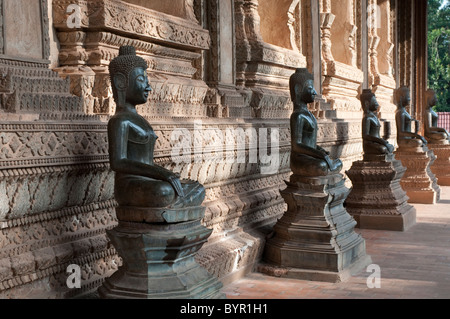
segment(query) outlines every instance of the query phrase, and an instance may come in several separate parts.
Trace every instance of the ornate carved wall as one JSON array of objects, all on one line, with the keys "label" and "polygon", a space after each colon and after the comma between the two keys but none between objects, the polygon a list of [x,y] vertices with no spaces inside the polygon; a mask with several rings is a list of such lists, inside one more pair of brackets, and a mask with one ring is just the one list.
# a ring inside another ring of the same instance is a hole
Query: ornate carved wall
[{"label": "ornate carved wall", "polygon": [[[396,107],[392,103],[393,89],[412,77],[408,66],[411,38],[405,33],[398,34],[406,40],[398,44],[396,29],[403,21],[397,21],[398,3],[393,0],[346,0],[345,5],[329,0],[289,0],[277,2],[266,0],[176,0],[169,6],[159,1],[117,0],[25,0],[0,0],[0,201],[0,298],[42,297],[59,298],[78,297],[92,292],[122,263],[104,232],[116,225],[113,176],[108,163],[106,125],[115,108],[109,81],[108,64],[116,56],[121,45],[133,45],[147,62],[153,91],[147,104],[140,106],[138,110],[152,125],[159,137],[156,148],[156,162],[189,178],[200,181],[206,188],[204,224],[215,231],[197,257],[199,262],[223,281],[228,282],[249,271],[260,258],[267,233],[286,208],[279,192],[289,175],[290,132],[289,119],[292,109],[288,87],[289,76],[299,67],[322,71],[315,77],[322,88],[320,100],[310,107],[319,120],[319,143],[345,162],[344,170],[362,155],[359,93],[366,82],[375,91],[380,102],[383,119],[391,121]],[[277,157],[276,170],[267,173],[264,152],[272,152],[257,143],[265,135],[275,134]],[[80,289],[68,289],[66,267],[71,264],[80,265],[82,272]],[[367,28],[367,35],[363,31],[366,17],[363,4],[382,8],[370,13],[381,19],[381,28]],[[191,141],[191,148],[188,153],[172,154],[180,140],[173,135],[181,130]],[[18,24],[11,20],[11,13],[28,19],[33,26]],[[245,160],[228,162],[222,159],[244,153]],[[364,42],[370,54],[366,70],[363,62]]]}]

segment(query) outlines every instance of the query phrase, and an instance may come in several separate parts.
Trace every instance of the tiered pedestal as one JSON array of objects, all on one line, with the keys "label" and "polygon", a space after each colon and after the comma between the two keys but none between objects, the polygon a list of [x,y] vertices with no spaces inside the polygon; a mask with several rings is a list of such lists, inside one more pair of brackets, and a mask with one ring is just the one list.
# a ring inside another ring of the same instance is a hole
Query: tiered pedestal
[{"label": "tiered pedestal", "polygon": [[416,211],[414,207],[408,203],[408,196],[401,186],[400,181],[404,174],[406,169],[398,159],[397,161],[392,153],[388,155],[364,155],[363,160],[354,162],[351,168],[346,173],[352,182],[352,188],[350,193],[345,202],[345,206],[348,212],[356,220],[358,228],[399,231],[405,231],[416,223]]},{"label": "tiered pedestal", "polygon": [[431,169],[435,176],[436,176],[438,185],[443,186],[450,186],[450,144],[448,140],[445,140],[440,143],[428,143],[428,148],[431,149],[436,157],[435,161],[431,167]]},{"label": "tiered pedestal", "polygon": [[[220,291],[222,284],[195,261],[195,255],[202,246],[206,242],[212,231],[201,224],[201,219],[204,213],[204,207],[199,206],[186,209],[168,210],[151,208],[147,210],[142,208],[135,208],[137,214],[132,214],[133,207],[117,207],[117,213],[119,220],[118,226],[106,232],[124,263],[111,277],[107,278],[98,291],[101,298],[159,299],[164,298],[200,299],[207,298],[226,298]],[[141,221],[151,219],[151,223]]]},{"label": "tiered pedestal", "polygon": [[411,148],[400,146],[395,153],[395,158],[401,161],[402,165],[406,167],[406,171],[402,178],[400,183],[409,198],[408,203],[435,204],[440,198],[440,189],[436,177],[431,170],[431,166],[434,162],[436,158],[432,150],[430,150],[427,146],[423,146],[416,148]]},{"label": "tiered pedestal", "polygon": [[267,239],[262,263],[258,266],[258,270],[269,275],[317,281],[337,282],[345,280],[371,263],[371,258],[366,253],[364,239],[354,231],[356,223],[343,206],[344,201],[349,193],[348,189],[344,184],[345,180],[340,173],[326,177],[310,178],[292,175],[286,189],[282,190],[281,194],[287,203],[288,209],[275,225],[271,236]]}]

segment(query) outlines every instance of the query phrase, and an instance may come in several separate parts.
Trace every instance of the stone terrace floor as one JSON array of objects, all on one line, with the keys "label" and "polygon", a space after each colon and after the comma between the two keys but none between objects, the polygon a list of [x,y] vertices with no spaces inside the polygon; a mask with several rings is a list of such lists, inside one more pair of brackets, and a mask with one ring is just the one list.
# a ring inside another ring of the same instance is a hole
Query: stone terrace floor
[{"label": "stone terrace floor", "polygon": [[364,269],[346,281],[339,283],[332,283],[298,280],[272,277],[258,273],[251,273],[243,278],[224,287],[222,291],[226,294],[228,299],[445,299],[450,298],[450,187],[441,187],[441,200],[435,205],[413,204],[417,211],[417,223],[405,232],[356,229],[366,241],[366,252],[372,257],[372,263],[380,266],[381,274],[381,288],[369,288],[367,284],[368,278],[372,273]]}]

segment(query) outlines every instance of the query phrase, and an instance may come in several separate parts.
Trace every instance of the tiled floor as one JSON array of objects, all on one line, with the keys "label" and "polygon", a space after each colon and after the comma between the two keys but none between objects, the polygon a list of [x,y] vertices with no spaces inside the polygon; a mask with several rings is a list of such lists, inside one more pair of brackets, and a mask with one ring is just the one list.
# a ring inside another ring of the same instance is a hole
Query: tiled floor
[{"label": "tiled floor", "polygon": [[258,273],[251,273],[244,278],[224,287],[223,291],[229,299],[317,299],[321,298],[334,299],[348,298],[353,299],[407,298],[422,299],[445,299],[450,298],[450,187],[441,187],[441,200],[435,205],[413,204],[417,211],[417,224],[405,232],[354,229],[362,234],[366,241],[366,252],[371,256],[373,264],[379,265],[381,273],[380,288],[369,288],[367,282],[374,283],[369,277],[373,272],[368,272],[364,269],[345,282],[337,283],[331,283],[307,281],[272,277]]}]

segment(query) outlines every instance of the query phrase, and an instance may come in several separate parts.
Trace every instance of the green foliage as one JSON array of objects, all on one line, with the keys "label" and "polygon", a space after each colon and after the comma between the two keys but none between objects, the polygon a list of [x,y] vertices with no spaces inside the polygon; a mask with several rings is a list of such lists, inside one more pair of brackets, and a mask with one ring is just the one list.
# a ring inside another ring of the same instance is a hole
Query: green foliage
[{"label": "green foliage", "polygon": [[445,0],[429,0],[428,3],[428,86],[436,91],[438,101],[435,110],[442,112],[450,112],[450,1],[443,6]]}]

